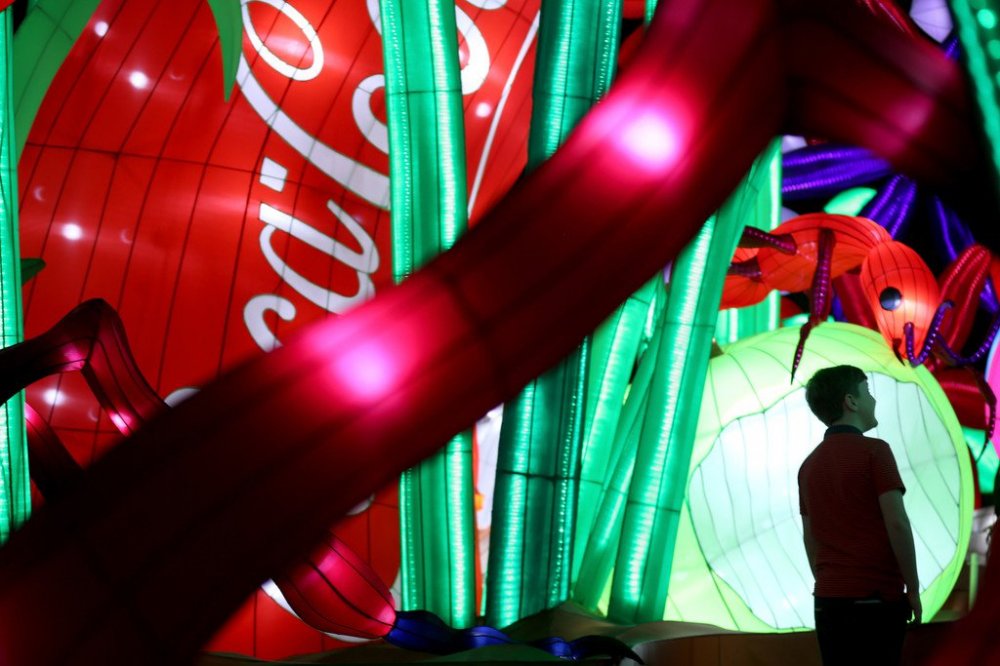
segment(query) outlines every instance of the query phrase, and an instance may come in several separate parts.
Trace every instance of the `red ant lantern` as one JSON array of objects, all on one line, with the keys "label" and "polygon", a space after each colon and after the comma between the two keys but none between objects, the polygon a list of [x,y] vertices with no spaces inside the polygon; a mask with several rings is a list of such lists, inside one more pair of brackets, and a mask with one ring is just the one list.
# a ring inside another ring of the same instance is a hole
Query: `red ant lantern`
[{"label": "red ant lantern", "polygon": [[916,252],[903,243],[891,241],[872,248],[861,269],[861,285],[880,330],[892,349],[901,357],[907,355],[904,346],[904,327],[908,322],[913,324],[914,332],[913,336],[915,349],[919,351],[923,346],[936,310],[941,301],[939,288],[933,274]]}]

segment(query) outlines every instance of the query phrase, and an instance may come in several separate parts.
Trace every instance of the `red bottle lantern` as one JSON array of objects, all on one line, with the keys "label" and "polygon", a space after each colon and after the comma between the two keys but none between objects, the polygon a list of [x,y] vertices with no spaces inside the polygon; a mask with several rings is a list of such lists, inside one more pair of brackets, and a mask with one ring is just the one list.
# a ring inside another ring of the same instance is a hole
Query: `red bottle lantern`
[{"label": "red bottle lantern", "polygon": [[[387,139],[377,3],[360,0],[246,0],[243,4],[245,34],[237,84],[228,103],[223,98],[222,70],[215,26],[208,3],[195,1],[106,0],[100,4],[53,83],[39,111],[20,162],[22,252],[45,260],[47,267],[25,290],[26,336],[38,335],[84,299],[104,298],[120,313],[140,370],[160,395],[173,403],[235,363],[272,348],[306,324],[347,311],[391,283]],[[483,3],[461,0],[457,4],[465,110],[471,215],[474,219],[501,195],[519,174],[525,162],[538,0]],[[28,401],[84,466],[116,443],[121,435],[97,406],[80,376],[70,375],[41,381],[28,391]],[[339,644],[286,613],[260,591],[209,647],[267,657],[327,649]],[[373,567],[385,584],[393,584],[398,570],[398,521],[394,488],[377,494],[368,505],[339,525],[336,533]]]}]

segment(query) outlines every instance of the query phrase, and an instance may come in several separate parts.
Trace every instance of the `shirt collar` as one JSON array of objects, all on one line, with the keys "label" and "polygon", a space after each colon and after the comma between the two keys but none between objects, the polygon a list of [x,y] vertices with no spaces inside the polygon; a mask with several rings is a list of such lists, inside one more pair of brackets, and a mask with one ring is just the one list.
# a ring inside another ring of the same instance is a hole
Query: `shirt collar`
[{"label": "shirt collar", "polygon": [[848,433],[860,435],[863,434],[861,430],[855,426],[838,424],[829,427],[826,431],[825,436]]}]

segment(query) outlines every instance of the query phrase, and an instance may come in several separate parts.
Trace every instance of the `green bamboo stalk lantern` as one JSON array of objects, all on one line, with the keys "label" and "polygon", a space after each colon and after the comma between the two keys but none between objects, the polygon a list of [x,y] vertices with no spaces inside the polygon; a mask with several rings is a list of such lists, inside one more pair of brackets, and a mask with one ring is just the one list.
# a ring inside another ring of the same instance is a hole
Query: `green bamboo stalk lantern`
[{"label": "green bamboo stalk lantern", "polygon": [[[23,333],[22,326],[21,287],[16,181],[17,171],[12,93],[12,9],[0,12],[0,141],[0,348],[21,342]],[[0,407],[0,543],[4,542],[12,531],[26,519],[30,512],[30,485],[24,423],[22,392]]]},{"label": "green bamboo stalk lantern", "polygon": [[[393,237],[393,276],[398,282],[439,253],[451,247],[465,228],[467,215],[465,144],[454,3],[435,1],[411,3],[400,0],[381,0],[380,7],[386,82],[386,102],[390,149],[390,185]],[[475,561],[471,433],[465,432],[453,437],[442,451],[403,474],[400,483],[401,576],[402,608],[430,610],[455,627],[470,627],[475,621]]]}]

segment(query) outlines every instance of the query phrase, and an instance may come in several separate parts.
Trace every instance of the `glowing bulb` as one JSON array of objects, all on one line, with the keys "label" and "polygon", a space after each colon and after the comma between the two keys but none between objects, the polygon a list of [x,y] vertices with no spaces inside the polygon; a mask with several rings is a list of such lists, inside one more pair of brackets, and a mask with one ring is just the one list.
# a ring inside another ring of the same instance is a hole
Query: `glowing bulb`
[{"label": "glowing bulb", "polygon": [[77,223],[68,223],[63,226],[62,235],[68,240],[75,241],[82,238],[82,229]]},{"label": "glowing bulb", "polygon": [[149,79],[147,75],[140,71],[136,70],[129,75],[129,81],[131,85],[137,89],[145,89],[149,83]]},{"label": "glowing bulb", "polygon": [[100,37],[104,37],[107,33],[109,28],[109,24],[105,21],[101,20],[96,22],[94,26],[94,31],[96,35]]},{"label": "glowing bulb", "polygon": [[989,9],[980,9],[977,13],[977,19],[982,27],[987,30],[991,30],[996,27],[998,22],[996,13]]},{"label": "glowing bulb", "polygon": [[1000,59],[1000,40],[995,39],[991,39],[987,44],[987,50],[991,58],[996,59]]},{"label": "glowing bulb", "polygon": [[481,102],[476,105],[475,111],[475,115],[480,118],[485,118],[489,116],[493,111],[493,107],[489,103],[485,102]]}]

